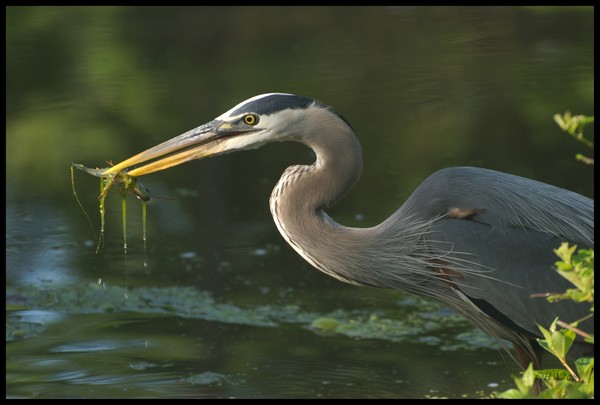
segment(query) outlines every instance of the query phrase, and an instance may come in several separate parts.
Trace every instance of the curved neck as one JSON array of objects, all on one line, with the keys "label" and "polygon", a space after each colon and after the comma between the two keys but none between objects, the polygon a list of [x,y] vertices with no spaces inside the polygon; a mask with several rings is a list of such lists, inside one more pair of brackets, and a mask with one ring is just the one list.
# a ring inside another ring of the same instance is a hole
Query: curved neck
[{"label": "curved neck", "polygon": [[352,247],[365,242],[365,235],[369,229],[351,228],[342,226],[329,217],[322,209],[332,206],[347,194],[358,180],[362,171],[362,158],[360,146],[355,136],[347,129],[328,129],[317,136],[303,140],[316,154],[316,161],[310,166],[303,165],[288,167],[273,190],[270,200],[270,209],[275,222],[281,234],[292,247],[314,267],[340,280],[355,284],[366,284],[353,275],[354,271],[348,263]]},{"label": "curved neck", "polygon": [[[402,207],[381,224],[368,228],[353,228],[338,224],[325,213],[324,209],[330,207],[343,198],[359,179],[362,169],[362,157],[359,142],[350,127],[340,120],[337,126],[316,128],[300,141],[312,148],[316,155],[316,161],[311,165],[291,166],[286,169],[273,191],[270,200],[270,209],[278,229],[286,241],[305,259],[317,269],[339,280],[353,284],[380,287],[392,287],[415,293],[420,292],[426,294],[429,290],[421,287],[422,282],[431,282],[431,277],[424,277],[429,263],[422,237],[430,223],[411,214],[410,207]],[[398,258],[402,258],[402,272],[398,271]]]}]

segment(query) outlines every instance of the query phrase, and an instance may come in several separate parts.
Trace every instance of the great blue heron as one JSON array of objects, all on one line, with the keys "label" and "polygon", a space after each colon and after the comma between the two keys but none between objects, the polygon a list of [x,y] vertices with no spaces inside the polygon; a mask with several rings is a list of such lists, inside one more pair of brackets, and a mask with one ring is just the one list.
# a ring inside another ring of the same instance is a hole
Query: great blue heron
[{"label": "great blue heron", "polygon": [[[128,159],[107,170],[104,174],[115,173],[154,158],[168,156],[127,172],[132,176],[141,176],[195,159],[241,150],[256,148],[272,141],[294,141],[304,143],[316,153],[314,164],[287,167],[270,196],[270,209],[276,225],[285,240],[315,268],[342,281],[356,285],[389,288],[432,298],[449,306],[492,337],[508,339],[514,343],[519,363],[524,367],[531,361],[540,365],[540,350],[534,339],[541,335],[535,323],[547,326],[557,317],[569,323],[586,315],[588,307],[568,301],[550,304],[543,298],[532,298],[530,294],[565,291],[571,285],[551,268],[557,259],[552,251],[563,241],[575,243],[580,247],[594,247],[594,201],[567,190],[525,178],[481,168],[457,167],[440,170],[426,179],[397,211],[380,224],[369,228],[346,227],[335,222],[324,210],[339,201],[356,183],[362,171],[361,147],[351,126],[341,115],[319,101],[291,94],[269,93],[250,98],[211,121]],[[576,343],[578,355],[594,349],[583,343]],[[579,327],[593,329],[593,320],[588,320]]]}]

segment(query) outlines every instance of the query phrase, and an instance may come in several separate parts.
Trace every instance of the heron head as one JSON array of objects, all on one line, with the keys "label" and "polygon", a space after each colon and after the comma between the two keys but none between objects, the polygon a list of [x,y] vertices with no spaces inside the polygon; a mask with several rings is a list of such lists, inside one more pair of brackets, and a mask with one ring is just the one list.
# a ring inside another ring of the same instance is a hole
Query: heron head
[{"label": "heron head", "polygon": [[153,159],[158,159],[143,166],[128,170],[128,176],[141,176],[172,167],[188,161],[230,152],[256,148],[273,141],[300,141],[310,145],[310,137],[319,132],[319,126],[347,125],[343,118],[322,103],[313,99],[286,93],[269,93],[253,97],[240,103],[211,121],[127,159],[106,170],[101,174],[112,174]]}]

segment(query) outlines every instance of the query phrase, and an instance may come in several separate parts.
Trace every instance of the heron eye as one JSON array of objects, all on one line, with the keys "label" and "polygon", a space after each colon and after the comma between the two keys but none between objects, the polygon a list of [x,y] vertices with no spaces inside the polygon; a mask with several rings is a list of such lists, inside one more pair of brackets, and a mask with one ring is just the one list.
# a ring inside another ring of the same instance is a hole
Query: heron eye
[{"label": "heron eye", "polygon": [[243,117],[243,120],[246,124],[251,125],[253,126],[257,124],[259,120],[257,115],[252,114],[248,114]]}]

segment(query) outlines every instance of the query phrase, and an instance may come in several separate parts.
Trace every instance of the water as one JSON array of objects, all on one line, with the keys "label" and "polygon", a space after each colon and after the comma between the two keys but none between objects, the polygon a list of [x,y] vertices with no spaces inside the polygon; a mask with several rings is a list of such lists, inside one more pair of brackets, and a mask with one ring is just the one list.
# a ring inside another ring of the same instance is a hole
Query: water
[{"label": "water", "polygon": [[[558,112],[593,114],[593,13],[591,8],[465,7],[258,8],[12,7],[7,8],[7,261],[7,397],[80,398],[196,397],[335,398],[479,397],[511,387],[515,365],[480,333],[442,306],[394,292],[348,286],[314,270],[286,245],[271,220],[266,199],[287,165],[311,161],[312,152],[297,144],[272,144],[258,150],[194,162],[143,179],[153,196],[148,205],[147,253],[143,247],[141,205],[131,198],[128,205],[128,252],[123,254],[120,198],[114,193],[107,198],[105,247],[96,256],[94,235],[72,195],[69,168],[71,162],[102,168],[212,119],[247,97],[276,90],[311,96],[328,103],[348,119],[360,137],[366,168],[357,187],[328,214],[349,226],[372,226],[390,215],[428,174],[451,165],[483,166],[541,180],[593,197],[593,170],[573,160],[574,153],[592,153],[559,130],[551,116]],[[77,191],[98,232],[98,179],[76,172]]]}]

